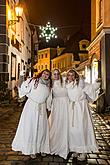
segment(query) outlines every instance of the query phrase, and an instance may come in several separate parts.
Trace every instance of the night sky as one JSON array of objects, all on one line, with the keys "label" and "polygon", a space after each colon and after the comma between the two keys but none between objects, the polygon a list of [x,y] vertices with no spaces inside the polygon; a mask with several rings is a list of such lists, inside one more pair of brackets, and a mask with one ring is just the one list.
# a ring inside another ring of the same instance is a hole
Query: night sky
[{"label": "night sky", "polygon": [[90,36],[90,0],[26,0],[26,2],[29,13],[31,23],[37,24],[40,25],[45,25],[49,20],[53,26],[60,27],[58,30],[58,35],[64,39],[75,34],[79,29],[83,29],[86,35]]}]

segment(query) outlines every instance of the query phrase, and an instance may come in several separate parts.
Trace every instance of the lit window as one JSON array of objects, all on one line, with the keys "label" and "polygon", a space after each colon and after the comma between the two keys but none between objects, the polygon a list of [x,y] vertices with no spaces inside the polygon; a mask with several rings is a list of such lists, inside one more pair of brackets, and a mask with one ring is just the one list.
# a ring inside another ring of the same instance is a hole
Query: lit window
[{"label": "lit window", "polygon": [[102,0],[100,0],[99,3],[99,21],[103,22],[102,21]]},{"label": "lit window", "polygon": [[59,67],[59,62],[58,64],[58,69]]},{"label": "lit window", "polygon": [[82,48],[85,49],[86,49],[86,44],[82,44]]},{"label": "lit window", "polygon": [[99,11],[98,22],[97,26],[100,26],[102,22],[102,20],[103,14],[102,16],[103,11],[102,4],[103,6],[102,1],[103,0],[99,0],[99,9],[98,13]]},{"label": "lit window", "polygon": [[47,52],[45,55],[45,58],[47,58]]}]

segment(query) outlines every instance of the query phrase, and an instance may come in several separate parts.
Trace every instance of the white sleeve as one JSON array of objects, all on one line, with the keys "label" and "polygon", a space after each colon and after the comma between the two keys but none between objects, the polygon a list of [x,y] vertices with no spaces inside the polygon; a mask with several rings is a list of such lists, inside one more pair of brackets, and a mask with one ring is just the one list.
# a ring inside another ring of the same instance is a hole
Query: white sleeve
[{"label": "white sleeve", "polygon": [[47,99],[47,107],[48,111],[51,111],[52,102],[53,98],[52,89]]},{"label": "white sleeve", "polygon": [[100,82],[96,82],[92,84],[93,87],[96,91],[99,90],[101,82],[100,84]]},{"label": "white sleeve", "polygon": [[32,86],[31,81],[33,80],[30,79],[28,79],[22,83],[21,87],[18,88],[19,93],[19,97],[22,98],[24,96],[29,94],[31,90]]},{"label": "white sleeve", "polygon": [[83,90],[86,94],[88,97],[88,99],[89,97],[91,101],[95,101],[97,99],[98,95],[97,90],[99,89],[100,85],[100,83],[95,83],[93,84],[89,84],[85,85],[84,89]]},{"label": "white sleeve", "polygon": [[83,89],[85,86],[85,82],[84,78],[80,78],[79,81],[79,86]]}]

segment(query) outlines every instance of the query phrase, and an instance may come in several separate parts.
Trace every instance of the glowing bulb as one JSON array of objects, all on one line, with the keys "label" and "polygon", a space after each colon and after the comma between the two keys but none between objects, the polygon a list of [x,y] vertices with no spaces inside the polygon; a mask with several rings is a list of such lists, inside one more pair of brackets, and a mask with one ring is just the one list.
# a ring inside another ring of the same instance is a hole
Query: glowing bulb
[{"label": "glowing bulb", "polygon": [[39,27],[42,32],[41,33],[40,37],[45,37],[46,38],[46,42],[50,42],[48,41],[52,38],[57,38],[56,34],[55,36],[55,30],[56,32],[57,28],[52,27],[50,23],[51,22],[48,22],[45,27]]}]

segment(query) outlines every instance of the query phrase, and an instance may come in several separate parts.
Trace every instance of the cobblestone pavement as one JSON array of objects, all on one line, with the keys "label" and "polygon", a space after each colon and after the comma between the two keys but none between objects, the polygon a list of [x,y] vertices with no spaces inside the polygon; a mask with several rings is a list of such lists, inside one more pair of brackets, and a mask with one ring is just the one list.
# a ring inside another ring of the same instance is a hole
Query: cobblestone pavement
[{"label": "cobblestone pavement", "polygon": [[86,161],[82,162],[77,161],[77,159],[73,159],[71,155],[69,159],[67,162],[63,159],[57,156],[52,156],[48,155],[45,157],[43,157],[39,155],[37,157],[35,160],[30,159],[30,158],[31,157],[22,155],[20,152],[13,152],[11,149],[11,143],[15,133],[19,119],[20,114],[21,112],[21,108],[16,106],[14,106],[10,108],[0,108],[0,165],[97,165],[98,164],[103,165],[109,165],[110,163],[110,126],[106,124],[102,118],[103,117],[101,117],[93,111],[92,112],[94,122],[94,126],[97,140],[99,145],[99,151],[91,154],[88,153]]}]

